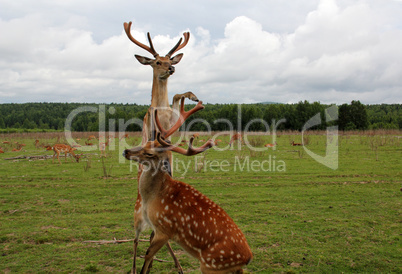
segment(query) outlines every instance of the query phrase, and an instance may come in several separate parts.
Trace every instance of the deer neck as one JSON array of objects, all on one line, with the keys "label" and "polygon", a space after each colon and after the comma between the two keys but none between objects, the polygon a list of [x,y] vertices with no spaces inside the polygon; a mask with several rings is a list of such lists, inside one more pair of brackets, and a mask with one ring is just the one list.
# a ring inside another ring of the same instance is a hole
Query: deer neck
[{"label": "deer neck", "polygon": [[158,194],[164,187],[166,179],[166,176],[170,176],[165,172],[161,170],[163,165],[162,162],[158,162],[159,166],[155,166],[145,167],[141,175],[139,182],[139,191],[143,200],[145,206],[149,202],[157,198]]},{"label": "deer neck", "polygon": [[167,86],[168,82],[168,79],[160,79],[158,76],[154,75],[152,88],[152,92],[151,107],[169,107],[168,92]]}]

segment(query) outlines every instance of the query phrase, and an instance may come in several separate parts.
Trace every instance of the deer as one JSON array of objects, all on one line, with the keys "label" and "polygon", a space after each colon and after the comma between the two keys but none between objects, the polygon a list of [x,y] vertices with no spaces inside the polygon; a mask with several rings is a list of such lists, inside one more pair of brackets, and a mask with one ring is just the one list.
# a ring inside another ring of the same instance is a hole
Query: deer
[{"label": "deer", "polygon": [[302,144],[300,143],[295,143],[293,140],[291,144],[293,146],[302,146]]},{"label": "deer", "polygon": [[17,148],[13,148],[12,150],[13,152],[17,152],[21,151],[24,146],[27,146],[24,144],[19,144],[17,141],[16,145],[17,143]]},{"label": "deer", "polygon": [[241,142],[242,142],[242,137],[240,132],[238,132],[232,136],[230,142],[229,141],[229,146],[230,148],[232,144],[237,140]]},{"label": "deer", "polygon": [[159,131],[154,141],[149,141],[144,145],[130,149],[126,149],[122,154],[126,159],[136,161],[142,164],[144,168],[139,180],[139,191],[142,198],[143,208],[142,212],[144,220],[154,229],[154,236],[146,253],[141,273],[148,273],[153,256],[170,240],[175,241],[188,253],[199,260],[202,273],[242,273],[242,268],[250,262],[253,256],[250,248],[244,235],[240,229],[225,211],[206,196],[188,184],[174,179],[164,167],[164,163],[170,160],[169,152],[175,152],[187,156],[191,156],[201,153],[214,145],[211,139],[197,149],[193,147],[194,136],[190,138],[187,150],[172,144],[166,139],[175,132],[192,113],[204,108],[201,101],[194,108],[186,113],[182,104],[180,111],[180,119],[169,130],[165,130],[158,119],[157,110],[155,110],[155,120]]},{"label": "deer", "polygon": [[67,155],[68,153],[72,157],[71,159],[73,162],[73,157],[78,163],[81,155],[76,155],[74,152],[75,148],[70,147],[69,145],[61,144],[56,144],[52,146],[45,146],[46,150],[53,150],[54,152],[53,158],[52,162],[54,163],[54,160],[56,156],[58,160],[60,165],[61,165],[60,158],[59,160],[60,153],[64,153],[65,155],[65,161],[66,163]]},{"label": "deer", "polygon": [[125,135],[121,136],[119,140],[121,141],[123,139],[128,139],[129,138],[129,134],[123,134]]},{"label": "deer", "polygon": [[270,143],[263,145],[269,149],[269,148],[273,148],[278,144],[276,142],[273,144]]},{"label": "deer", "polygon": [[95,135],[91,135],[86,139],[89,141],[93,139],[97,139]]},{"label": "deer", "polygon": [[106,158],[106,148],[109,144],[109,142],[110,142],[112,138],[110,137],[104,142],[99,142],[100,156],[101,158],[104,153],[104,157]]},{"label": "deer", "polygon": [[[147,35],[149,46],[145,45],[134,38],[131,33],[132,22],[126,22],[123,24],[126,35],[131,42],[153,55],[154,59],[138,55],[134,56],[140,64],[151,66],[153,70],[153,78],[151,98],[151,105],[143,120],[142,139],[141,145],[145,144],[150,140],[154,140],[156,132],[153,109],[159,109],[160,116],[160,120],[166,129],[176,122],[179,117],[178,114],[179,105],[181,98],[187,98],[198,103],[198,99],[191,91],[181,94],[176,94],[173,98],[172,107],[170,107],[168,96],[168,90],[167,86],[169,77],[176,71],[174,65],[179,63],[183,57],[183,53],[172,56],[177,52],[186,46],[190,37],[190,32],[183,33],[184,39],[180,38],[177,44],[164,56],[160,56],[154,48],[149,31]],[[134,215],[134,228],[136,232],[136,237],[134,243],[134,247],[133,272],[136,268],[136,257],[139,238],[137,237],[143,231],[144,221],[141,213],[143,208],[142,203],[142,198],[138,190],[135,206]],[[167,246],[169,252],[173,258],[180,273],[182,273],[181,267],[168,241]],[[173,172],[172,167],[172,157],[170,154],[170,161],[166,162],[171,173]],[[142,172],[142,167],[140,163],[138,174],[138,181]]]}]

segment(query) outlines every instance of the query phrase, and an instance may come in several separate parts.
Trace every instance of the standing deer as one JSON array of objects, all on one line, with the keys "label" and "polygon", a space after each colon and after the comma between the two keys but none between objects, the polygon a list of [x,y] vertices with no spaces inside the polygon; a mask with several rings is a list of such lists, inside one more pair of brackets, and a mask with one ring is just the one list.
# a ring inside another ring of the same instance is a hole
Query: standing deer
[{"label": "standing deer", "polygon": [[190,137],[189,146],[187,150],[173,145],[166,139],[176,131],[191,114],[203,108],[202,103],[200,102],[191,110],[185,113],[183,103],[180,112],[180,118],[175,125],[168,130],[164,129],[158,119],[157,111],[155,111],[155,121],[160,131],[155,141],[149,141],[143,146],[125,150],[123,154],[126,159],[137,161],[145,166],[139,180],[139,190],[142,198],[143,208],[142,212],[144,220],[154,229],[154,237],[146,253],[141,273],[148,273],[153,256],[171,239],[176,242],[186,251],[200,261],[202,273],[242,273],[242,267],[248,264],[252,258],[252,253],[244,235],[234,222],[224,210],[203,194],[187,184],[173,179],[164,167],[164,162],[169,161],[169,152],[171,151],[188,156],[195,155],[204,151],[213,146],[212,139],[197,149],[192,146],[195,137]]},{"label": "standing deer", "polygon": [[65,161],[66,163],[67,155],[69,153],[72,158],[70,159],[73,161],[72,157],[77,161],[75,162],[79,162],[80,156],[81,155],[76,155],[74,152],[75,148],[73,148],[68,145],[60,144],[55,144],[53,147],[49,146],[45,146],[46,150],[53,150],[54,152],[52,162],[54,162],[54,157],[55,159],[56,155],[60,165],[61,165],[60,158],[59,160],[60,153],[64,153],[65,155]]},{"label": "standing deer", "polygon": [[[182,94],[178,94],[173,97],[172,108],[170,108],[168,96],[168,79],[175,71],[174,65],[178,64],[183,57],[182,53],[173,56],[173,54],[186,46],[190,37],[190,32],[183,33],[184,39],[183,44],[181,37],[179,41],[164,57],[159,55],[154,48],[150,34],[146,33],[150,47],[138,41],[132,36],[130,31],[132,22],[124,23],[124,29],[129,39],[136,45],[147,51],[153,55],[155,59],[137,55],[134,57],[143,65],[148,65],[152,67],[153,71],[153,78],[151,104],[150,108],[145,116],[143,121],[142,138],[142,145],[144,145],[150,140],[154,140],[155,136],[155,128],[152,109],[158,109],[161,116],[161,122],[164,127],[168,128],[177,121],[178,117],[179,102],[182,97],[195,101],[199,99],[191,92],[187,92]],[[135,207],[134,216],[134,228],[136,232],[136,236],[134,242],[133,272],[136,268],[136,256],[139,239],[139,235],[143,230],[145,226],[145,222],[142,216],[143,207],[140,192],[138,191]],[[169,243],[166,243],[169,252],[173,258],[180,273],[182,273],[181,267],[171,248]],[[172,174],[172,157],[169,151],[169,161],[165,163]],[[141,163],[139,166],[138,181],[142,172]]]},{"label": "standing deer", "polygon": [[237,140],[241,143],[242,141],[242,137],[240,133],[241,132],[238,132],[232,136],[230,142],[229,141],[229,146],[230,148],[232,144]]},{"label": "standing deer", "polygon": [[101,158],[103,154],[106,159],[106,148],[109,144],[112,138],[110,136],[107,140],[103,140],[103,142],[100,141],[99,144],[100,156]]}]

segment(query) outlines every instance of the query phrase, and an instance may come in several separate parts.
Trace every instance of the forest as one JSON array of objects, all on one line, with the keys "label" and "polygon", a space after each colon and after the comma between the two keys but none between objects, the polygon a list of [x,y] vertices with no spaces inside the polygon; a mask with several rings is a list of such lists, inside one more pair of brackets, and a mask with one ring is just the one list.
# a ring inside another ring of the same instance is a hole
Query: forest
[{"label": "forest", "polygon": [[[266,131],[274,129],[281,130],[296,130],[301,131],[308,121],[314,117],[320,119],[313,126],[308,128],[320,130],[325,129],[329,126],[338,126],[339,130],[395,129],[402,129],[402,111],[401,104],[387,104],[365,105],[358,101],[336,106],[339,111],[331,114],[327,110],[336,105],[327,105],[316,102],[301,101],[293,104],[205,104],[205,109],[191,116],[183,127],[191,131],[223,131],[227,130],[244,131]],[[7,133],[25,131],[61,131],[67,129],[73,131],[98,131],[102,128],[106,131],[141,131],[142,120],[149,107],[145,105],[129,104],[51,103],[25,103],[23,104],[0,104],[0,132]],[[187,110],[195,105],[186,105]]]}]

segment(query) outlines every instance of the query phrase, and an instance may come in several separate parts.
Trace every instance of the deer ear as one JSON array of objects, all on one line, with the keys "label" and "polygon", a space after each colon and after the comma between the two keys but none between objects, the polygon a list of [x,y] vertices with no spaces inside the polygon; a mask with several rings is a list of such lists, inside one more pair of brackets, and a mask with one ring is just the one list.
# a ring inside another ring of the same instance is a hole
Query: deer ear
[{"label": "deer ear", "polygon": [[176,55],[170,59],[172,61],[172,65],[175,65],[179,63],[183,56],[183,53],[181,53]]},{"label": "deer ear", "polygon": [[141,64],[146,65],[150,65],[153,60],[149,58],[137,55],[135,55],[135,57]]}]

